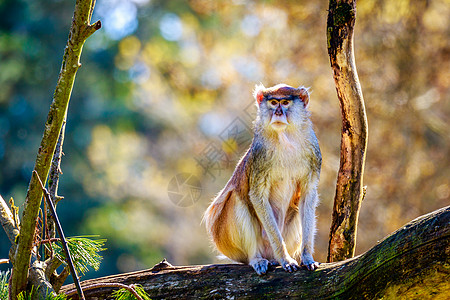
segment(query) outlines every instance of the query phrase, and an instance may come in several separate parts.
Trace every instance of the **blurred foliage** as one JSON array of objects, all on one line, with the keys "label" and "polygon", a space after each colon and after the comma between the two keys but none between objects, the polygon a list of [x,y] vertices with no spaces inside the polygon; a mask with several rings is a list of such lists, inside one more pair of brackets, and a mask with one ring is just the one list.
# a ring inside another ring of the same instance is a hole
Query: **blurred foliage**
[{"label": "blurred foliage", "polygon": [[[255,110],[251,94],[254,85],[261,82],[267,86],[282,82],[295,86],[304,85],[312,89],[310,108],[323,155],[322,177],[319,189],[322,202],[318,209],[318,235],[316,239],[316,260],[325,261],[337,171],[339,166],[340,112],[326,48],[327,1],[227,1],[97,0],[93,20],[101,19],[103,28],[87,40],[82,56],[82,67],[78,72],[69,110],[59,192],[66,197],[57,207],[66,235],[97,234],[109,240],[99,272],[87,274],[85,278],[148,268],[166,257],[173,264],[205,264],[217,261],[201,222],[202,214],[211,199],[224,185],[251,140],[251,123]],[[361,209],[356,253],[364,252],[385,236],[415,217],[450,204],[449,60],[450,6],[447,0],[359,0],[355,36],[355,54],[369,120],[369,139],[365,178],[368,189]],[[75,1],[47,0],[2,0],[0,6],[0,194],[6,198],[24,199],[59,71]],[[1,232],[0,257],[7,258],[10,244],[5,234]]]}]

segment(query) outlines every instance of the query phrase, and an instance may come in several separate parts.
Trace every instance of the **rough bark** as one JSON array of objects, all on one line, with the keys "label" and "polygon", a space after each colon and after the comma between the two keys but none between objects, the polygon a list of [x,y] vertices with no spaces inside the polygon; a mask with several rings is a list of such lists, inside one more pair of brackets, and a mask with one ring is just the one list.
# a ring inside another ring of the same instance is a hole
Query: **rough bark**
[{"label": "rough bark", "polygon": [[[80,57],[83,45],[87,38],[102,26],[99,21],[91,25],[90,21],[95,0],[77,0],[68,40],[65,50],[61,69],[48,116],[40,146],[38,152],[34,169],[45,183],[49,171],[52,158],[67,110],[76,73],[80,66]],[[13,261],[13,271],[10,283],[11,290],[10,299],[16,299],[18,294],[26,289],[28,278],[28,271],[30,264],[32,253],[32,245],[35,237],[36,223],[41,202],[42,195],[42,191],[36,179],[36,176],[32,176],[30,182],[26,198],[24,211],[21,222],[20,234]]]},{"label": "rough bark", "polygon": [[367,121],[362,93],[356,69],[353,45],[353,37],[356,9],[356,0],[330,0],[327,24],[327,31],[328,51],[340,105],[342,118],[342,129],[340,155],[340,168],[338,174],[329,241],[328,262],[343,260],[354,256],[356,241],[357,225],[360,207],[363,196],[363,174],[367,144]]},{"label": "rough bark", "polygon": [[[243,265],[215,265],[174,267],[166,263],[162,263],[149,270],[111,276],[82,282],[82,286],[105,283],[141,284],[152,299],[195,299],[199,298],[212,299],[220,298],[259,299],[299,298],[310,299],[372,299],[384,297],[390,299],[446,299],[450,293],[450,224],[450,206],[441,209],[412,221],[360,256],[336,263],[324,263],[315,271],[301,270],[294,273],[287,273],[279,267],[270,271],[264,276],[257,276],[251,267]],[[109,299],[113,288],[85,290],[86,299]],[[70,293],[74,286],[69,285],[62,287],[62,292]]]}]

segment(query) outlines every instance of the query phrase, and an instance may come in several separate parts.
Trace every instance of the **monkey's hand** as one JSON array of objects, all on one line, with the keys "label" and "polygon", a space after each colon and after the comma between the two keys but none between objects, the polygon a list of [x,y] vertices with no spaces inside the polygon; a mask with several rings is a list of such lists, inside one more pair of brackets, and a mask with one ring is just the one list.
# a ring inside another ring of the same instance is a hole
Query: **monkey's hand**
[{"label": "monkey's hand", "polygon": [[293,272],[299,270],[300,268],[296,260],[295,260],[289,256],[282,258],[279,260],[278,261],[285,271],[289,272]]}]

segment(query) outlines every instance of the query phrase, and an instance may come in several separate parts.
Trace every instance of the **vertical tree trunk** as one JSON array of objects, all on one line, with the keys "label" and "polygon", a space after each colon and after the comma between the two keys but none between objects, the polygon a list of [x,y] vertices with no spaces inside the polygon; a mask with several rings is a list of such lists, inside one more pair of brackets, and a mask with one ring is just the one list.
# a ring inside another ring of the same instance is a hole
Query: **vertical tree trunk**
[{"label": "vertical tree trunk", "polygon": [[[80,66],[80,57],[83,45],[86,39],[102,26],[99,21],[94,24],[90,24],[93,9],[95,4],[95,0],[77,0],[67,45],[65,49],[62,65],[57,84],[53,97],[53,101],[50,108],[41,143],[38,152],[34,169],[45,184],[49,171],[53,155],[67,110],[76,73]],[[13,270],[10,282],[10,299],[16,299],[18,294],[26,289],[28,281],[28,274],[32,253],[32,247],[35,236],[36,224],[40,207],[42,195],[42,190],[36,179],[36,176],[32,176],[30,182],[27,194],[23,216],[21,221],[21,225],[19,238],[13,261]]]},{"label": "vertical tree trunk", "polygon": [[363,174],[367,144],[367,121],[362,93],[354,60],[353,38],[356,9],[356,0],[330,0],[327,24],[327,39],[329,55],[342,115],[342,127],[340,165],[337,182],[330,232],[328,256],[327,262],[343,260],[353,256],[355,249],[358,216],[363,195]]}]

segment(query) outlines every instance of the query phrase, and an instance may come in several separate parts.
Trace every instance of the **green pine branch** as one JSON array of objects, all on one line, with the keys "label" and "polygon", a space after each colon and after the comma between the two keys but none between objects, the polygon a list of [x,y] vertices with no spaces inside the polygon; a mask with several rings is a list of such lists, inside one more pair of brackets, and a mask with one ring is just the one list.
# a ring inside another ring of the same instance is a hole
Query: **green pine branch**
[{"label": "green pine branch", "polygon": [[[116,291],[112,293],[112,296],[117,300],[135,300],[137,299],[135,295],[128,289],[124,288],[121,289]],[[138,285],[133,285],[133,288],[136,293],[144,300],[151,300],[150,296],[146,293],[142,286]]]},{"label": "green pine branch", "polygon": [[10,273],[9,269],[8,271],[2,272],[0,272],[0,299],[8,299],[8,282]]},{"label": "green pine branch", "polygon": [[[97,271],[99,269],[102,258],[102,256],[98,253],[107,249],[104,246],[106,242],[106,239],[94,239],[98,236],[80,236],[74,237],[67,238],[68,246],[71,255],[74,262],[75,267],[78,272],[84,275],[88,271],[90,267]],[[65,255],[61,245],[61,241],[59,241],[53,245],[55,254],[61,261],[65,261]]]}]

